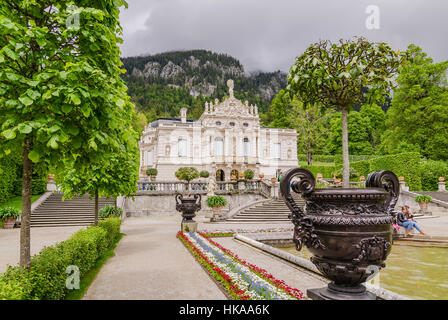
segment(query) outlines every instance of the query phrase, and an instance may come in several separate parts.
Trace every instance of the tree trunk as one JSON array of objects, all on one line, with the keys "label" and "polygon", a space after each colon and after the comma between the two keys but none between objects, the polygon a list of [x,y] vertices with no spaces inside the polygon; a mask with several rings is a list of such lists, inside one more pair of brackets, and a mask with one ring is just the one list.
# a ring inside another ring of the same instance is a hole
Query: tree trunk
[{"label": "tree trunk", "polygon": [[30,151],[32,146],[29,138],[25,138],[23,148],[23,165],[22,188],[22,212],[21,217],[20,240],[20,267],[29,267],[31,262],[30,243],[31,242],[30,235],[30,220],[31,210],[32,178],[32,161],[28,157]]},{"label": "tree trunk", "polygon": [[342,108],[342,143],[343,165],[343,179],[342,183],[344,188],[349,188],[350,176],[349,171],[350,173],[349,161],[348,138],[348,109],[349,108],[346,107]]},{"label": "tree trunk", "polygon": [[312,165],[312,162],[313,156],[312,152],[308,151],[307,152],[307,159],[308,165]]},{"label": "tree trunk", "polygon": [[98,190],[95,190],[95,212],[94,225],[97,226],[98,224],[98,218],[99,208],[98,201],[99,203],[98,194]]}]

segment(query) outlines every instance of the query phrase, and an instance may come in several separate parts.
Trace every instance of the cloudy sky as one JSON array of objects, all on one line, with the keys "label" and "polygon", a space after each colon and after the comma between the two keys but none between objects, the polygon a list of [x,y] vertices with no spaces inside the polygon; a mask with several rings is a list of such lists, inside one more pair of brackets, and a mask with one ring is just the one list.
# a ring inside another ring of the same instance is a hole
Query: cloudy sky
[{"label": "cloudy sky", "polygon": [[442,0],[202,0],[128,0],[129,8],[121,11],[121,22],[124,29],[124,42],[121,48],[123,57],[158,53],[175,50],[204,49],[233,56],[242,62],[247,72],[283,70],[287,72],[297,56],[305,50],[308,45],[321,39],[327,39],[335,41],[361,35],[372,41],[383,41],[389,43],[393,48],[403,50],[411,43],[421,46],[436,61],[448,60],[448,0]]}]

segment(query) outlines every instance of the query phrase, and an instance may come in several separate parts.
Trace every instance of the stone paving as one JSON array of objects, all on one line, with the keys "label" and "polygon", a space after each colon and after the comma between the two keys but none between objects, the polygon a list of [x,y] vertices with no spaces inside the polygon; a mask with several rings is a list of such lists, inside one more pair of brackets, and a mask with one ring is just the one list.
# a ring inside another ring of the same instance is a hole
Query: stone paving
[{"label": "stone paving", "polygon": [[[162,299],[166,300],[185,299],[227,299],[221,290],[200,266],[175,235],[180,227],[179,216],[170,217],[149,217],[127,218],[122,226],[122,232],[126,234],[120,242],[115,251],[116,256],[109,259],[96,277],[83,299]],[[215,238],[215,240],[241,257],[254,264],[265,269],[277,278],[286,281],[288,285],[298,288],[304,292],[310,287],[322,286],[324,282],[318,277],[307,271],[301,271],[297,267],[230,238]],[[273,225],[232,225],[199,223],[199,230],[218,231],[237,229],[253,230],[271,228]],[[285,227],[292,227],[288,224],[283,225],[275,225],[275,228]]]},{"label": "stone paving", "polygon": [[[42,228],[31,228],[31,254],[33,255],[39,253],[42,248],[53,245],[70,237],[74,233],[83,227],[46,227]],[[17,228],[13,229],[0,229],[0,273],[3,273],[7,269],[8,265],[14,265],[18,264],[20,257],[19,249],[20,247],[20,229]]]}]

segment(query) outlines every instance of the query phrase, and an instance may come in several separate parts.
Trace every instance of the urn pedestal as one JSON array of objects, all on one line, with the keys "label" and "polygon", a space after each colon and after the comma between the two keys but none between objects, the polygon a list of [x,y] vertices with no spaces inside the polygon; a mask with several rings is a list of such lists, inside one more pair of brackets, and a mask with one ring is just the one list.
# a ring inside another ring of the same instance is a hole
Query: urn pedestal
[{"label": "urn pedestal", "polygon": [[[311,260],[325,277],[332,281],[328,287],[308,290],[308,294],[312,299],[337,300],[366,300],[375,299],[374,295],[367,292],[363,283],[371,276],[385,266],[384,262],[391,250],[392,234],[393,210],[398,199],[399,191],[399,183],[397,177],[391,171],[382,171],[371,173],[366,180],[366,188],[360,189],[346,189],[342,188],[322,189],[315,189],[315,179],[311,172],[305,169],[297,168],[288,171],[283,178],[280,187],[281,194],[291,213],[290,217],[294,225],[294,240],[297,250],[301,250],[304,244],[313,255]],[[306,204],[304,208],[298,206],[291,195],[291,191],[301,194]]]}]

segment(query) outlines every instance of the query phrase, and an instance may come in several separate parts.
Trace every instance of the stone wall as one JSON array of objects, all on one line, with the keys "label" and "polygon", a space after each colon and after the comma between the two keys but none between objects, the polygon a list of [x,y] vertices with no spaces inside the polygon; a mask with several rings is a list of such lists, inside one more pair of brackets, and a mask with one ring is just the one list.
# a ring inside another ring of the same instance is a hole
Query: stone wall
[{"label": "stone wall", "polygon": [[[180,213],[175,210],[176,203],[174,195],[136,195],[135,200],[129,199],[126,200],[125,209],[126,216],[156,216],[167,215],[165,216],[180,215]],[[266,198],[259,194],[252,194],[248,193],[246,194],[241,194],[223,195],[227,200],[227,206],[221,210],[224,215],[228,212],[234,209],[242,206],[246,204],[264,199]],[[207,197],[203,196],[201,201],[202,209],[197,214],[197,218],[205,218],[212,212],[207,206],[205,201]]]}]

